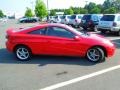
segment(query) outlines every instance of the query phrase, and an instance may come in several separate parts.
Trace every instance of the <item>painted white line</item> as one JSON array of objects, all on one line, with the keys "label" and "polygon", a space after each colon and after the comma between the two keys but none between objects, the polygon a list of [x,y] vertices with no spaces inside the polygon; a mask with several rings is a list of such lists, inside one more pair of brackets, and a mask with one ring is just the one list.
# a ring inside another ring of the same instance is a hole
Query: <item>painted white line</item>
[{"label": "painted white line", "polygon": [[41,90],[53,90],[61,87],[66,86],[70,84],[76,83],[86,79],[100,75],[105,73],[108,72],[115,70],[120,68],[120,65],[116,65],[118,66],[111,67],[100,71],[89,74],[84,76],[73,79],[72,79],[68,81],[63,82],[53,85],[47,87],[42,89],[38,89]]}]

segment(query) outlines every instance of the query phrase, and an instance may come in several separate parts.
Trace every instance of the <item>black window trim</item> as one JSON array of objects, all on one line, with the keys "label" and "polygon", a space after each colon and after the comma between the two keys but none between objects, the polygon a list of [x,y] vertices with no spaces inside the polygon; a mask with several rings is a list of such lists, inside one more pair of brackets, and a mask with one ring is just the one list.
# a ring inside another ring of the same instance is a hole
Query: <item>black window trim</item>
[{"label": "black window trim", "polygon": [[[56,27],[64,29],[68,31],[69,32],[70,32],[75,36],[77,35],[66,28],[64,28],[60,26],[49,26],[47,27],[46,28],[46,34],[44,35],[49,36],[47,35],[48,29],[48,28],[52,27]],[[63,37],[62,38],[73,39],[75,38],[73,37],[74,38]],[[60,38],[62,37],[58,36],[53,36],[56,37],[60,37]]]},{"label": "black window trim", "polygon": [[37,29],[31,30],[33,31],[28,32],[28,34],[35,35],[42,35],[40,34],[32,34],[32,32],[37,31],[44,29],[45,30],[45,34],[46,36],[47,27],[42,27],[44,28]]}]

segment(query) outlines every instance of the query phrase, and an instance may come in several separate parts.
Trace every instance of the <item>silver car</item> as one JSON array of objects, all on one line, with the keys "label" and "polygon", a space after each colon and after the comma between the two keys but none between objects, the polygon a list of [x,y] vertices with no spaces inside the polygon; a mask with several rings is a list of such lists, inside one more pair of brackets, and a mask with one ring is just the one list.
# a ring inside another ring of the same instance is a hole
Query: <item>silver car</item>
[{"label": "silver car", "polygon": [[81,21],[81,20],[83,16],[82,14],[75,14],[77,15],[72,15],[69,23],[71,25],[77,27],[80,25]]},{"label": "silver car", "polygon": [[99,31],[101,31],[101,33],[104,33],[108,31],[110,32],[114,32],[118,35],[120,36],[120,14],[106,14],[105,16],[104,14],[100,21],[97,28],[98,28]]},{"label": "silver car", "polygon": [[63,24],[67,24],[68,26],[71,16],[72,15],[63,15],[63,17],[61,19],[61,23]]}]

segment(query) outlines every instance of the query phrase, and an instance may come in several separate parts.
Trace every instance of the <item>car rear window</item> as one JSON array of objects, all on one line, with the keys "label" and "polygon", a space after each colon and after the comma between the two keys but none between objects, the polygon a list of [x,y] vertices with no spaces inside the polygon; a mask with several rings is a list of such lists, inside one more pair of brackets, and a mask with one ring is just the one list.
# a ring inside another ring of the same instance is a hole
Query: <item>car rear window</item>
[{"label": "car rear window", "polygon": [[115,15],[104,15],[101,19],[101,21],[114,21],[115,17]]},{"label": "car rear window", "polygon": [[71,18],[71,19],[75,19],[76,17],[76,15],[72,15]]},{"label": "car rear window", "polygon": [[72,16],[67,16],[68,19],[72,18],[70,17]]},{"label": "car rear window", "polygon": [[64,19],[65,19],[65,16],[62,16],[59,18]]},{"label": "car rear window", "polygon": [[84,15],[82,19],[83,20],[90,20],[91,19],[91,15]]},{"label": "car rear window", "polygon": [[59,18],[57,17],[59,16],[55,16],[55,19]]},{"label": "car rear window", "polygon": [[79,19],[83,18],[81,17],[83,16],[78,16]]}]

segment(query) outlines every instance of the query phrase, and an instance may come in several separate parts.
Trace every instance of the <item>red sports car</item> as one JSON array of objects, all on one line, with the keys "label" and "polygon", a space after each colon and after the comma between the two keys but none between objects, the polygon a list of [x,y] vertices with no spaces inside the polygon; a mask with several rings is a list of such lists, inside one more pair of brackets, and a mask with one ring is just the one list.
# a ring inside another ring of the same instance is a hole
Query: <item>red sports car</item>
[{"label": "red sports car", "polygon": [[16,29],[12,29],[12,28],[7,30],[7,34],[6,38],[7,38],[6,46],[9,51],[13,52],[18,59],[23,61],[28,60],[31,58],[32,54],[37,55],[49,55],[66,56],[74,56],[87,57],[89,61],[96,62],[105,60],[105,57],[110,57],[114,55],[115,49],[114,44],[113,44],[108,40],[99,35],[87,33],[85,33],[78,31],[75,29],[66,25],[60,24],[43,24],[36,26],[32,27]]}]

